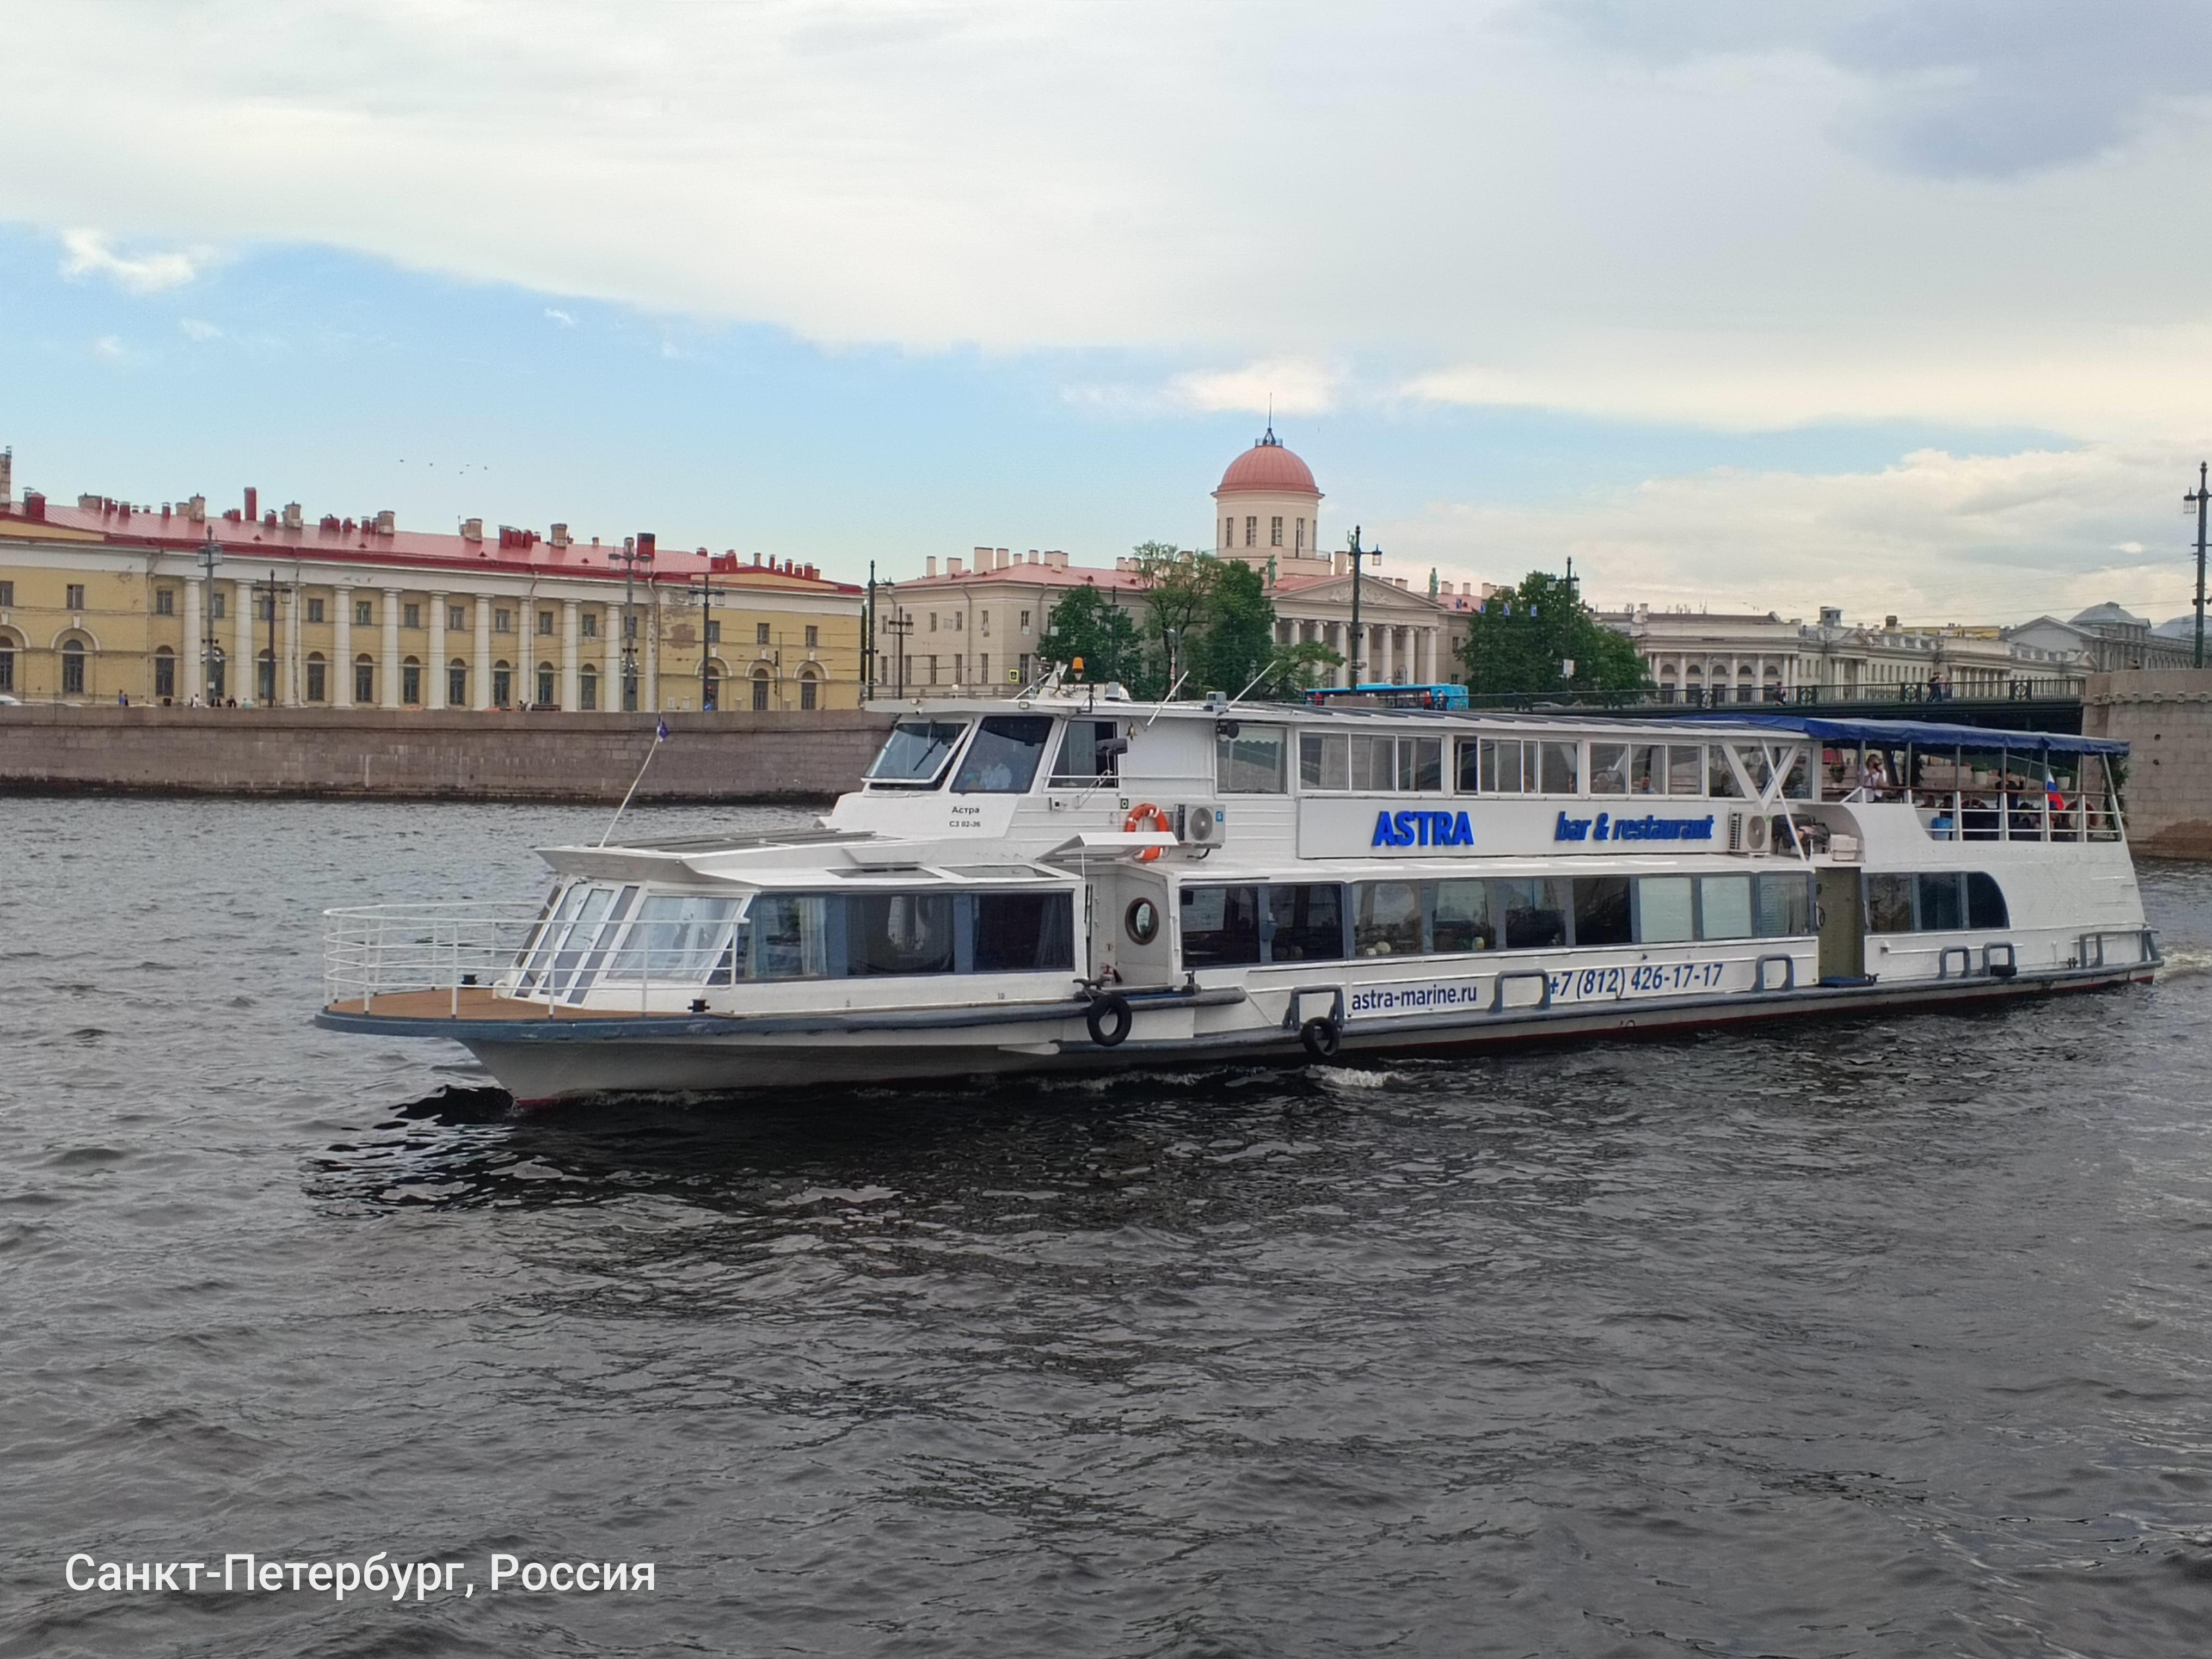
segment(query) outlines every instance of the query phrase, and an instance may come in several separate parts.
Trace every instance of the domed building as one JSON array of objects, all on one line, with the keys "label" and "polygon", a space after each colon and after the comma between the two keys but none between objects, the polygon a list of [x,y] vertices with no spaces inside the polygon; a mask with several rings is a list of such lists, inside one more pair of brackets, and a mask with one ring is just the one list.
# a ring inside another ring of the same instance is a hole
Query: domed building
[{"label": "domed building", "polygon": [[1261,439],[1229,465],[1214,492],[1217,553],[1261,567],[1273,561],[1279,574],[1317,574],[1329,569],[1330,557],[1321,550],[1317,520],[1322,496],[1305,461],[1281,444],[1270,426]]}]

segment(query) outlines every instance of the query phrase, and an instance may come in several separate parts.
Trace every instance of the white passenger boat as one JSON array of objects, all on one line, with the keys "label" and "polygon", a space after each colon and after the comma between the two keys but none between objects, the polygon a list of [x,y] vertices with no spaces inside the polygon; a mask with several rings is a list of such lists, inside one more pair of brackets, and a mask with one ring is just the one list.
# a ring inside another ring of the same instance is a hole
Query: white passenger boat
[{"label": "white passenger boat", "polygon": [[337,1030],[458,1041],[522,1102],[1224,1061],[1272,1062],[1629,1035],[1847,1011],[1949,1007],[2148,981],[2158,962],[2124,834],[2116,743],[2067,736],[1771,714],[1670,720],[1183,702],[1147,705],[1078,686],[1009,701],[915,702],[903,708],[863,784],[812,828],[759,836],[545,848],[554,882],[544,905],[507,915],[465,905],[386,906],[330,912],[323,1025]]}]

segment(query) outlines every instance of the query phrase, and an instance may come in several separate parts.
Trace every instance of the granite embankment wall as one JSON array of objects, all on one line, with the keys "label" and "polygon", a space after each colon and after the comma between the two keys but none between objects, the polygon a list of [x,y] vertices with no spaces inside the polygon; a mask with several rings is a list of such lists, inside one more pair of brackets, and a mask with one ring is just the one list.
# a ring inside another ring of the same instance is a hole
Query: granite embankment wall
[{"label": "granite embankment wall", "polygon": [[[653,714],[23,706],[0,708],[0,790],[582,801],[617,801],[636,775],[653,740]],[[647,768],[637,799],[745,802],[821,802],[854,787],[880,743],[890,717],[860,712],[772,713],[668,713],[672,737]]]},{"label": "granite embankment wall", "polygon": [[2137,853],[2146,855],[2212,860],[2212,671],[2141,671],[2092,676],[2084,689],[2084,734],[2122,739],[2131,744],[2124,788],[2130,838]]}]

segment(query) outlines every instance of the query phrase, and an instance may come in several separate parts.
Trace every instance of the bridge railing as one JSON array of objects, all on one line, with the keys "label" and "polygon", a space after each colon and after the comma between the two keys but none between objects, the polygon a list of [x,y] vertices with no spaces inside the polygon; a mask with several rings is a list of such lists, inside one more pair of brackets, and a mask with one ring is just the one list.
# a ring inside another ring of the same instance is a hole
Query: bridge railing
[{"label": "bridge railing", "polygon": [[2016,678],[1995,687],[1960,690],[1912,682],[1865,684],[1854,687],[1836,686],[1674,688],[1665,686],[1622,691],[1568,690],[1536,693],[1469,694],[1468,707],[1501,711],[1567,708],[1597,709],[1788,709],[1796,710],[1911,705],[1926,706],[1931,716],[1951,703],[1984,708],[2011,703],[2080,701],[2085,689],[2082,676]]}]

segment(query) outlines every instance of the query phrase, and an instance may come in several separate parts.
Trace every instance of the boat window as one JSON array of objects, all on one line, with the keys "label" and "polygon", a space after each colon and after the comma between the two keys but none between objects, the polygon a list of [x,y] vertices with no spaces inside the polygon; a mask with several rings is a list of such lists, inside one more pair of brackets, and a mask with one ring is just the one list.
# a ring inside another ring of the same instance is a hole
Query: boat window
[{"label": "boat window", "polygon": [[1628,746],[1621,744],[1594,744],[1589,749],[1589,791],[1594,795],[1620,795],[1629,793]]},{"label": "boat window", "polygon": [[1354,889],[1353,954],[1360,958],[1413,955],[1422,953],[1421,894],[1417,883],[1362,883]]},{"label": "boat window", "polygon": [[1865,878],[1865,888],[1868,931],[1877,933],[1900,933],[1912,931],[1913,878],[1910,875],[1870,874]]},{"label": "boat window", "polygon": [[817,896],[763,895],[754,900],[749,916],[751,938],[752,972],[763,981],[820,977],[829,973],[829,898]]},{"label": "boat window", "polygon": [[1669,744],[1667,793],[1674,796],[1696,796],[1704,793],[1704,745]]},{"label": "boat window", "polygon": [[1571,900],[1568,879],[1563,878],[1505,878],[1496,882],[1492,898],[1493,907],[1503,911],[1505,948],[1510,950],[1552,947],[1568,943],[1567,924]]},{"label": "boat window", "polygon": [[1728,939],[1753,937],[1751,876],[1746,875],[1700,877],[1701,937],[1706,939]]},{"label": "boat window", "polygon": [[1954,931],[1965,926],[1963,883],[1959,872],[1922,873],[1917,878],[1917,931]]},{"label": "boat window", "polygon": [[1729,763],[1729,750],[1738,746],[1716,744],[1708,750],[1708,793],[1715,798],[1741,798],[1744,794]]},{"label": "boat window", "polygon": [[1686,942],[1695,938],[1692,877],[1643,877],[1637,884],[1639,941],[1648,944]]},{"label": "boat window", "polygon": [[1287,789],[1285,734],[1282,728],[1242,726],[1232,738],[1224,727],[1217,727],[1217,787],[1223,793],[1282,793]]},{"label": "boat window", "polygon": [[1351,789],[1358,793],[1390,792],[1394,788],[1394,740],[1389,736],[1359,732],[1349,738]]},{"label": "boat window", "polygon": [[1976,872],[1966,874],[1967,927],[1977,928],[2003,928],[2009,926],[2007,905],[2002,891],[1996,880],[1987,873]]},{"label": "boat window", "polygon": [[1255,964],[1261,961],[1258,889],[1255,886],[1184,885],[1180,891],[1180,913],[1182,959],[1186,967]]},{"label": "boat window", "polygon": [[1772,765],[1769,752],[1762,744],[1740,744],[1734,746],[1736,757],[1751,783],[1754,795],[1764,796],[1772,781]]},{"label": "boat window", "polygon": [[966,727],[963,722],[903,719],[894,726],[883,748],[865,775],[867,781],[933,787],[939,781]]},{"label": "boat window", "polygon": [[1048,715],[985,717],[963,759],[952,785],[952,793],[1024,793],[1031,787],[1054,723]]},{"label": "boat window", "polygon": [[635,884],[623,886],[595,930],[578,929],[580,933],[590,932],[586,951],[567,990],[569,1002],[581,1002],[605,966],[610,951],[641,890]]},{"label": "boat window", "polygon": [[1118,775],[1118,762],[1121,746],[1117,744],[1118,723],[1110,720],[1077,719],[1068,721],[1049,782],[1053,785],[1084,786]]},{"label": "boat window", "polygon": [[1579,744],[1575,742],[1543,741],[1540,744],[1540,792],[1547,794],[1575,794],[1579,789]]},{"label": "boat window", "polygon": [[951,973],[955,964],[951,895],[899,893],[896,894],[854,894],[846,896],[848,974],[856,977]]},{"label": "boat window", "polygon": [[684,894],[655,894],[644,900],[606,972],[606,977],[663,982],[730,982],[729,939],[740,901],[734,897]]},{"label": "boat window", "polygon": [[1342,791],[1349,788],[1347,738],[1344,734],[1307,732],[1300,733],[1300,772],[1302,787],[1308,790]]},{"label": "boat window", "polygon": [[591,888],[588,883],[577,880],[549,900],[549,915],[541,923],[526,950],[521,964],[525,969],[518,982],[518,994],[531,995],[551,963],[562,940]]},{"label": "boat window", "polygon": [[611,887],[594,885],[585,890],[583,902],[557,946],[544,988],[548,995],[557,998],[565,993],[586,951],[596,942],[599,924],[604,921],[618,890]]},{"label": "boat window", "polygon": [[1638,795],[1662,794],[1666,791],[1666,749],[1664,745],[1647,744],[1634,746],[1632,750],[1631,793]]},{"label": "boat window", "polygon": [[1073,971],[1073,895],[1064,892],[981,894],[973,897],[972,961],[975,972]]},{"label": "boat window", "polygon": [[1442,738],[1401,737],[1397,739],[1397,788],[1402,792],[1437,792],[1443,789]]},{"label": "boat window", "polygon": [[1577,947],[1626,945],[1633,942],[1629,878],[1619,876],[1573,878],[1574,914],[1574,941]]},{"label": "boat window", "polygon": [[1781,751],[1779,763],[1783,779],[1780,793],[1783,798],[1793,799],[1810,799],[1814,794],[1813,774],[1808,749],[1799,744]]},{"label": "boat window", "polygon": [[1808,935],[1814,932],[1811,878],[1804,874],[1763,875],[1757,878],[1758,933],[1761,938],[1786,938]]},{"label": "boat window", "polygon": [[1270,886],[1267,892],[1270,928],[1269,960],[1277,962],[1342,960],[1344,954],[1342,888],[1334,883]]},{"label": "boat window", "polygon": [[1479,793],[1519,793],[1524,789],[1522,765],[1523,747],[1518,739],[1499,740],[1480,738],[1480,756],[1477,782]]},{"label": "boat window", "polygon": [[1497,941],[1491,902],[1490,884],[1480,879],[1440,881],[1433,884],[1431,936],[1434,949],[1440,953],[1493,950]]}]

